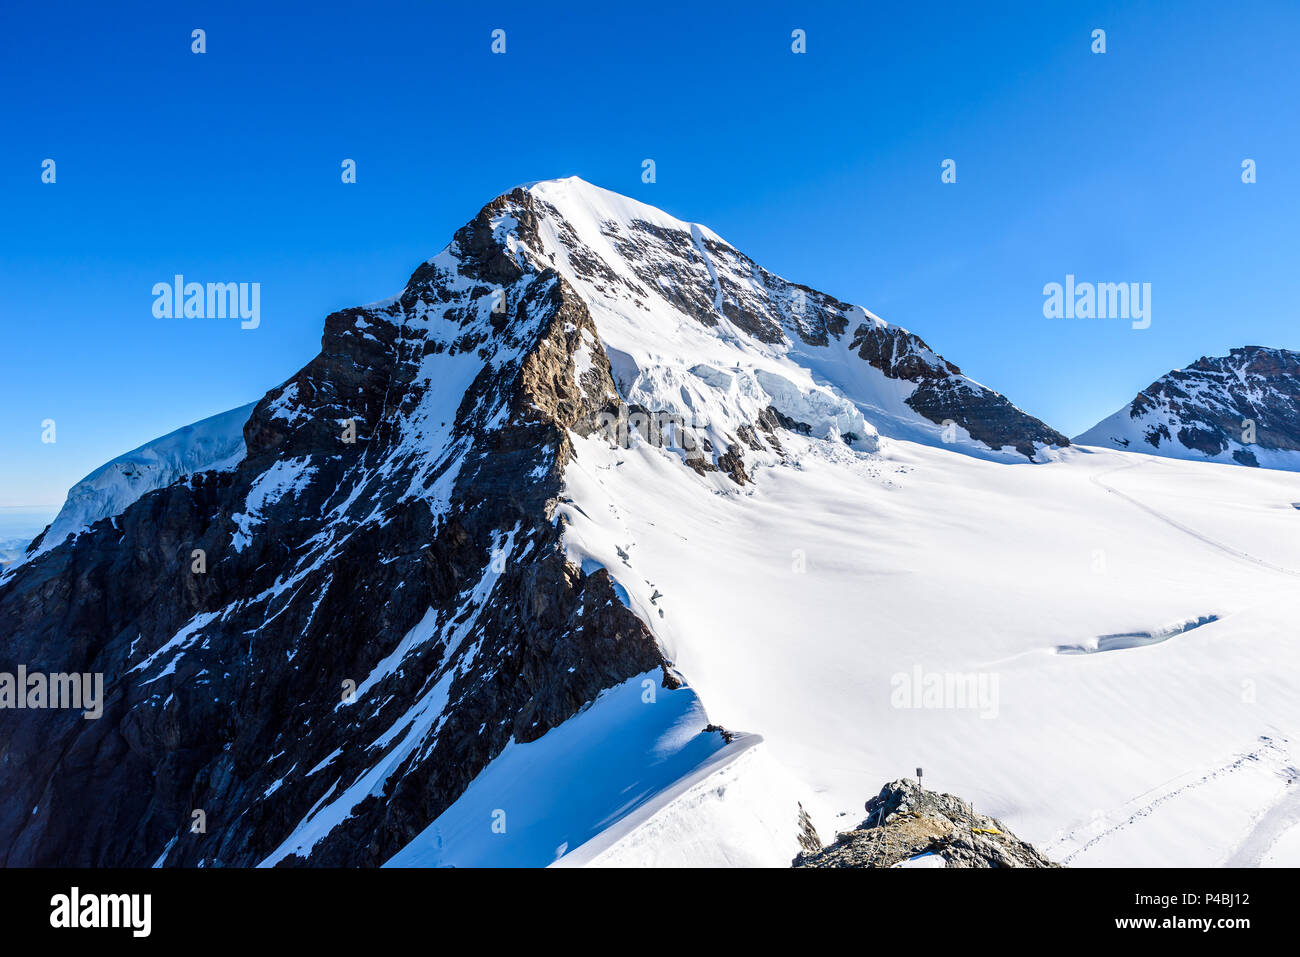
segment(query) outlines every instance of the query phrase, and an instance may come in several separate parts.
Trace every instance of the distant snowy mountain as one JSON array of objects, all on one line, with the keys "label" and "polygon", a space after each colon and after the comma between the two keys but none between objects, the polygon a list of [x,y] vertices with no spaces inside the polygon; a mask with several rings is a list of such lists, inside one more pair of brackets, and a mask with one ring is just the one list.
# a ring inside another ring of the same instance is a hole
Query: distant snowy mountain
[{"label": "distant snowy mountain", "polygon": [[1300,353],[1283,349],[1251,346],[1231,350],[1229,357],[1201,358],[1184,369],[1171,371],[1143,390],[1130,404],[1074,439],[1078,444],[1109,447],[1185,459],[1300,471]]},{"label": "distant snowy mountain", "polygon": [[1064,863],[1203,863],[1263,859],[1290,845],[1300,656],[1293,638],[1300,550],[1292,475],[1209,468],[1108,450],[1082,450],[897,327],[858,307],[771,274],[709,230],[577,179],[522,186],[490,202],[391,299],[327,316],[320,355],[246,411],[229,412],[243,447],[148,482],[149,493],[79,513],[81,528],[0,576],[0,669],[104,672],[104,714],[9,712],[0,744],[0,863],[176,866],[785,865],[861,819],[862,801],[921,766],[932,782]]},{"label": "distant snowy mountain", "polygon": [[38,550],[45,552],[103,519],[118,515],[147,492],[163,488],[197,473],[213,469],[231,469],[242,460],[244,453],[243,427],[256,405],[252,403],[186,426],[126,453],[98,468],[71,488],[64,505],[38,543]]}]

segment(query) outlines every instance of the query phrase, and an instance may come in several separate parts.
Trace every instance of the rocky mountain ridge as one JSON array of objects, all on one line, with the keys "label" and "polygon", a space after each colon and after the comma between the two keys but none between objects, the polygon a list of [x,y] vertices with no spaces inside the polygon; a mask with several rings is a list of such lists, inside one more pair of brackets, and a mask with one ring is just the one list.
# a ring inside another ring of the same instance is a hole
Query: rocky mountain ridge
[{"label": "rocky mountain ridge", "polygon": [[565,545],[565,472],[578,437],[598,434],[612,442],[651,440],[701,478],[740,487],[784,459],[783,434],[811,436],[869,455],[880,443],[873,421],[901,423],[937,445],[951,428],[955,449],[1024,462],[1065,439],[931,352],[921,340],[855,307],[769,274],[710,232],[576,180],[519,188],[490,202],[391,299],[329,315],[318,356],[243,415],[242,450],[222,447],[219,468],[180,456],[178,466],[130,472],[131,490],[0,572],[0,670],[104,673],[104,717],[90,722],[71,712],[9,712],[0,753],[0,785],[10,797],[0,817],[0,865],[375,865],[385,862],[451,804],[509,743],[535,741],[614,687],[645,674],[668,689],[682,684],[648,621],[633,611],[607,569],[571,560]]},{"label": "rocky mountain ridge", "polygon": [[1300,470],[1300,353],[1280,348],[1249,346],[1231,349],[1227,357],[1202,357],[1186,367],[1169,372],[1144,389],[1127,406],[1074,439],[1076,443],[1136,451],[1163,456],[1230,463],[1248,466]]}]

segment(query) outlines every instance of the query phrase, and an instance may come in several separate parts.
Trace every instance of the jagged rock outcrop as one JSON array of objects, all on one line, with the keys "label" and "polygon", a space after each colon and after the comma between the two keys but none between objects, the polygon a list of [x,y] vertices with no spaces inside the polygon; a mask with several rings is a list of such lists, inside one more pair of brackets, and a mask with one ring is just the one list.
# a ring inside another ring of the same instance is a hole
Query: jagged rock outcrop
[{"label": "jagged rock outcrop", "polygon": [[919,337],[903,329],[874,321],[859,327],[854,333],[850,347],[863,359],[888,377],[916,383],[916,389],[905,401],[908,406],[932,422],[940,424],[951,421],[968,432],[972,438],[994,449],[1012,447],[1028,458],[1033,458],[1039,446],[1067,447],[1071,443],[1065,436],[1019,409],[1003,396],[965,377],[959,367],[939,356]]},{"label": "jagged rock outcrop", "polygon": [[1097,445],[1166,456],[1227,462],[1250,466],[1300,470],[1300,353],[1278,348],[1250,346],[1232,349],[1227,357],[1202,357],[1185,368],[1172,371],[1149,385],[1126,407],[1074,439],[1078,444]]},{"label": "jagged rock outcrop", "polygon": [[952,795],[930,792],[906,777],[889,783],[866,804],[867,816],[855,830],[840,833],[831,846],[796,857],[794,867],[845,868],[875,868],[896,866],[928,856],[942,860],[942,866],[965,868],[1057,867],[1031,845],[1018,839],[997,819],[976,813],[966,801]]}]

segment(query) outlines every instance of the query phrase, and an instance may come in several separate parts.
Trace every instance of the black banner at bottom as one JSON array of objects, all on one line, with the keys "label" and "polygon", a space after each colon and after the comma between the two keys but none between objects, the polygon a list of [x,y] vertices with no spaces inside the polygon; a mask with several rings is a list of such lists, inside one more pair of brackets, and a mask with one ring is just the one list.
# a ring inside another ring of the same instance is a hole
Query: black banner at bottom
[{"label": "black banner at bottom", "polygon": [[572,935],[592,946],[616,933],[692,939],[735,941],[738,934],[787,927],[804,937],[846,928],[836,918],[852,920],[872,946],[891,940],[940,944],[950,934],[1000,937],[1008,932],[1050,935],[1042,941],[1136,940],[1178,943],[1197,935],[1223,946],[1250,943],[1254,934],[1279,935],[1293,926],[1294,870],[883,870],[637,870],[605,871],[337,870],[50,870],[0,870],[0,927],[8,944],[35,936],[77,944],[114,940],[131,946],[151,943],[379,945],[417,931],[444,943],[467,938],[487,943]]}]

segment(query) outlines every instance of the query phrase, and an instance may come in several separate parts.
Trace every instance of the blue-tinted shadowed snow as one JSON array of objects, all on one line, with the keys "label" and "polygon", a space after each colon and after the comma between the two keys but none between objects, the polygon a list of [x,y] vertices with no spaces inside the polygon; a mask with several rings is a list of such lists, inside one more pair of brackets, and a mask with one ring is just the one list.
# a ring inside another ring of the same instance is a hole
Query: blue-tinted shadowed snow
[{"label": "blue-tinted shadowed snow", "polygon": [[[615,593],[624,606],[631,609],[631,599],[625,587],[610,573],[610,580]],[[581,569],[584,575],[590,575],[600,570],[607,570],[603,564],[595,559],[589,557],[583,559],[581,563]]]},{"label": "blue-tinted shadowed snow", "polygon": [[[651,671],[604,693],[587,709],[531,744],[512,743],[478,776],[458,800],[384,866],[544,866],[581,845],[688,774],[724,746],[719,733],[701,733],[708,720],[694,692],[686,688],[670,691],[660,686],[660,673]],[[644,701],[652,687],[655,701]]]}]

